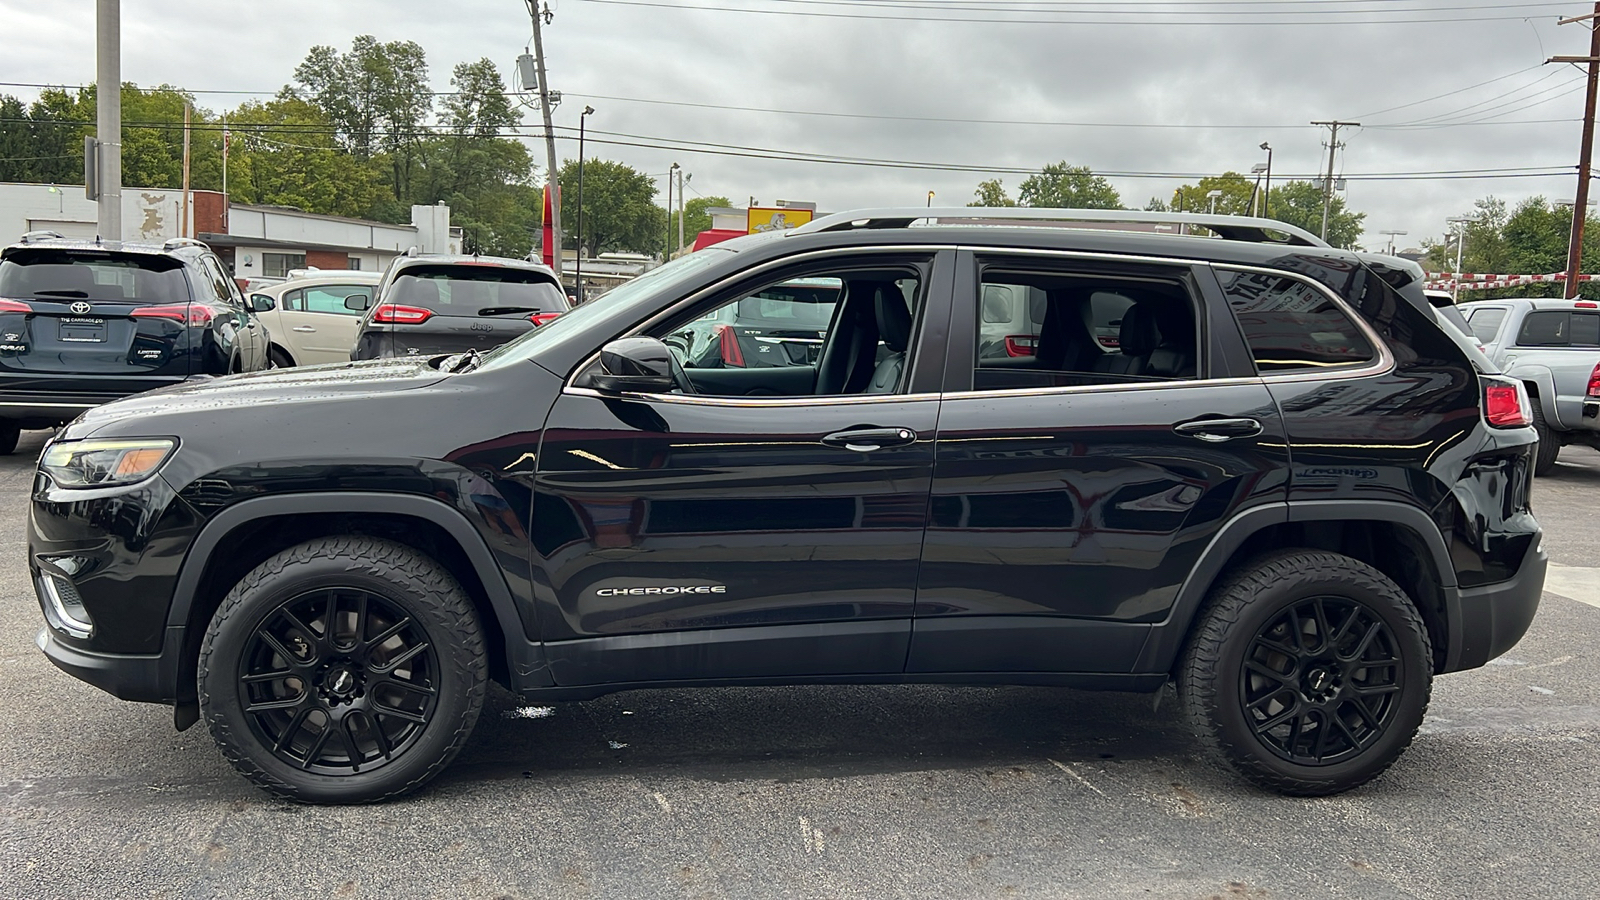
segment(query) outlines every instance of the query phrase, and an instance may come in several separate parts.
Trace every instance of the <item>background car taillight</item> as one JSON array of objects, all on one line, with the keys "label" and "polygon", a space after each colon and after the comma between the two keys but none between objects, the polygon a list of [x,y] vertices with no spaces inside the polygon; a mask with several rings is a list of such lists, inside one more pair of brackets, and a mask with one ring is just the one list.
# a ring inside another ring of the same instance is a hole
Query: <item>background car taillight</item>
[{"label": "background car taillight", "polygon": [[1597,364],[1592,372],[1587,386],[1586,395],[1589,398],[1600,398],[1600,364]]},{"label": "background car taillight", "polygon": [[208,325],[215,316],[215,310],[202,304],[184,304],[160,305],[134,308],[129,315],[135,318],[160,318],[171,319],[192,326]]},{"label": "background car taillight", "polygon": [[541,326],[547,324],[560,316],[559,312],[546,312],[542,313],[534,313],[527,318],[536,326]]},{"label": "background car taillight", "polygon": [[724,324],[716,328],[719,342],[719,350],[723,364],[727,366],[741,367],[745,365],[736,332],[731,326]]},{"label": "background car taillight", "polygon": [[30,305],[19,301],[8,299],[0,299],[0,313],[11,312],[17,312],[28,313],[33,311]]},{"label": "background car taillight", "polygon": [[1036,355],[1038,339],[1038,335],[1026,334],[1024,335],[1006,335],[1005,340],[1005,348],[1008,356],[1013,358]]},{"label": "background car taillight", "polygon": [[1529,402],[1522,384],[1513,380],[1484,378],[1484,417],[1490,426],[1505,428],[1526,427],[1532,423]]},{"label": "background car taillight", "polygon": [[423,323],[433,315],[433,311],[428,309],[392,304],[383,304],[378,306],[374,312],[373,321],[378,323],[391,324],[404,324],[413,325]]}]

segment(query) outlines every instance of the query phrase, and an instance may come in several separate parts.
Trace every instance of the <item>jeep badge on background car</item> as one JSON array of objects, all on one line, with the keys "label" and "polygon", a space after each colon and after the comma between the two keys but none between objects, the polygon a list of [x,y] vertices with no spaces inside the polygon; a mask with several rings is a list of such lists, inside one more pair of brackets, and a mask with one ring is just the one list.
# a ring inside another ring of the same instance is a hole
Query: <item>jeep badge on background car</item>
[{"label": "jeep badge on background car", "polygon": [[[45,622],[38,644],[57,666],[122,698],[172,705],[180,729],[203,718],[228,761],[267,791],[315,803],[372,801],[407,793],[441,772],[472,734],[491,678],[529,698],[575,698],[660,685],[917,682],[1058,685],[1149,693],[1175,681],[1185,716],[1208,751],[1257,784],[1295,795],[1333,794],[1377,778],[1418,734],[1435,676],[1484,665],[1521,639],[1539,603],[1547,562],[1529,499],[1536,441],[1527,393],[1438,317],[1405,262],[1341,251],[1288,224],[1244,217],[1080,210],[920,209],[844,212],[787,232],[743,236],[682,257],[536,328],[523,308],[553,311],[560,291],[533,270],[483,269],[487,282],[418,258],[391,270],[377,301],[394,321],[439,315],[435,300],[469,307],[463,321],[523,321],[527,333],[489,353],[399,358],[247,376],[109,403],[74,420],[42,453],[29,523],[28,560]],[[698,321],[742,329],[751,318],[805,320],[783,366],[752,366],[744,332],[706,333],[717,354],[674,340]],[[1094,228],[1098,222],[1200,225],[1217,238]]]}]

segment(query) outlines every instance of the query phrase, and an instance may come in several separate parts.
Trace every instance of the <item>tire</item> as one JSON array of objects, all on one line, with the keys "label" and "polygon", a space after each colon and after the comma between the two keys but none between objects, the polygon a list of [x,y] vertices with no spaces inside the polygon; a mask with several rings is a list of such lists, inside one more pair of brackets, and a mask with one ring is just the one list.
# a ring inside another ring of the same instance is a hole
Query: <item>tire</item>
[{"label": "tire", "polygon": [[1545,476],[1552,470],[1561,448],[1560,439],[1549,426],[1538,399],[1533,399],[1530,404],[1533,427],[1538,435],[1538,442],[1535,455],[1534,474],[1538,476]]},{"label": "tire", "polygon": [[468,739],[478,719],[486,694],[487,670],[483,632],[471,602],[457,581],[434,561],[401,544],[360,536],[337,536],[314,540],[278,553],[251,571],[228,593],[210,623],[201,646],[197,678],[201,712],[225,758],[245,777],[274,794],[309,803],[367,803],[398,797],[418,788],[444,769]]},{"label": "tire", "polygon": [[5,419],[0,419],[0,455],[11,455],[15,450],[20,438],[21,429],[20,424],[17,420]]},{"label": "tire", "polygon": [[[1412,742],[1426,712],[1431,689],[1433,657],[1427,631],[1415,606],[1399,587],[1376,569],[1338,553],[1303,549],[1279,551],[1259,558],[1230,574],[1214,588],[1192,634],[1178,674],[1179,697],[1189,723],[1207,749],[1256,785],[1285,794],[1311,796],[1334,794],[1362,785],[1384,772]],[[1299,635],[1290,646],[1287,635]]]},{"label": "tire", "polygon": [[269,348],[267,369],[272,369],[287,368],[294,367],[295,363],[286,351],[275,345]]}]

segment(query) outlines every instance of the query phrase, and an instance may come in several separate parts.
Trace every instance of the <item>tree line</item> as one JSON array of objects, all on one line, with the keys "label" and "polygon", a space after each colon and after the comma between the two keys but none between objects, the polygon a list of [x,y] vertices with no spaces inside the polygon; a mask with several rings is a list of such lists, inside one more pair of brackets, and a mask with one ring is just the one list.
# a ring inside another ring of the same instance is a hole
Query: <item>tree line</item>
[{"label": "tree line", "polygon": [[[1047,165],[1021,182],[1016,200],[1010,197],[1001,179],[981,181],[969,206],[1101,209],[1126,209],[1121,196],[1106,178],[1095,175],[1088,166],[1073,166],[1064,161]],[[1231,215],[1250,215],[1256,184],[1252,178],[1233,171],[1176,188],[1170,199],[1152,198],[1143,209],[1154,211],[1209,212],[1212,208],[1209,192],[1218,190],[1214,212]],[[1257,196],[1256,213],[1318,234],[1322,229],[1322,190],[1310,181],[1289,181],[1271,186],[1266,209]],[[1361,235],[1365,214],[1348,210],[1342,197],[1332,199],[1326,240],[1335,247],[1354,248]]]},{"label": "tree line", "polygon": [[[406,223],[411,205],[449,204],[468,251],[523,258],[534,248],[542,210],[541,180],[527,147],[513,136],[522,119],[495,65],[487,58],[455,65],[447,94],[432,92],[424,49],[413,41],[381,42],[368,35],[356,37],[348,51],[314,45],[277,95],[222,111],[203,108],[182,87],[122,85],[123,184],[132,187],[181,187],[184,107],[191,104],[191,186],[199,190],[223,190],[223,133],[228,133],[227,189],[234,202],[291,207],[313,213]],[[93,86],[80,90],[46,89],[30,104],[10,95],[0,95],[0,182],[83,184],[83,137],[94,134],[96,91]],[[657,191],[650,177],[621,163],[591,159],[584,166],[584,242],[593,254],[615,250],[655,253],[666,240],[667,212],[654,204]],[[576,162],[568,159],[561,168],[565,246],[576,247]]]}]

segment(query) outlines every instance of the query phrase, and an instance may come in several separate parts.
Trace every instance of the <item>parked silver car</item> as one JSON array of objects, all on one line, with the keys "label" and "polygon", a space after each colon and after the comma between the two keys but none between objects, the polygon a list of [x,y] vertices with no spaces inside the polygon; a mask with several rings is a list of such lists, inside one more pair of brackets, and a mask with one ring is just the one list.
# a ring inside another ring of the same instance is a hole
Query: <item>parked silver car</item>
[{"label": "parked silver car", "polygon": [[1468,303],[1460,307],[1475,338],[1482,344],[1485,352],[1506,374],[1522,381],[1530,394],[1535,427],[1541,437],[1534,472],[1543,475],[1551,469],[1562,445],[1579,442],[1600,449],[1600,337],[1600,304],[1592,301],[1518,298]]}]

